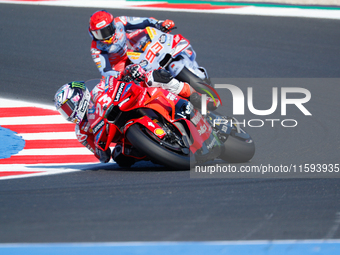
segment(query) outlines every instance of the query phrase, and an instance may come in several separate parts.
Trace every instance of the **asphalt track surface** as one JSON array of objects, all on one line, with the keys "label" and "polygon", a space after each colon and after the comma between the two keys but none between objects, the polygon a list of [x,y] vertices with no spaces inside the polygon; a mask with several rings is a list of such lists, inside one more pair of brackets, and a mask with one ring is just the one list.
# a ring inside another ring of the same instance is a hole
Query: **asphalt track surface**
[{"label": "asphalt track surface", "polygon": [[[165,171],[159,167],[151,165],[130,170],[109,166],[105,168],[57,175],[0,181],[0,242],[78,242],[121,241],[180,241],[229,240],[316,239],[340,238],[339,223],[340,202],[339,179],[196,179],[190,178],[189,171]],[[256,155],[249,165],[305,163],[339,163],[339,84],[337,79],[320,81],[315,78],[340,78],[340,21],[317,19],[220,15],[146,11],[112,10],[113,15],[146,16],[174,19],[179,33],[190,39],[198,55],[198,62],[209,70],[210,76],[218,78],[314,78],[307,80],[295,80],[294,86],[304,87],[311,91],[312,99],[306,106],[313,116],[304,116],[298,109],[291,109],[289,118],[296,118],[300,124],[292,129],[278,127],[248,128],[257,145]],[[73,80],[84,80],[100,77],[89,53],[90,38],[87,34],[88,17],[97,9],[89,8],[70,8],[0,4],[1,63],[0,76],[0,96],[52,104],[53,94],[61,85]],[[261,80],[256,80],[252,85],[257,94],[260,109],[268,96],[268,86],[261,86]],[[273,118],[282,118],[278,112]],[[222,96],[228,102],[228,94]]]}]

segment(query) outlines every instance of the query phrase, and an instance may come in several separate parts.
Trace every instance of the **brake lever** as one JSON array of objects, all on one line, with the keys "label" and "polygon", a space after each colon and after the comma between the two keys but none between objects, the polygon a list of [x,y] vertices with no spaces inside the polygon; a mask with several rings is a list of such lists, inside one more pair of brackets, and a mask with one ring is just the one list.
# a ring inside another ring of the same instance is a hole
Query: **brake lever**
[{"label": "brake lever", "polygon": [[173,30],[178,28],[176,27],[174,27],[166,31],[166,33],[169,33]]}]

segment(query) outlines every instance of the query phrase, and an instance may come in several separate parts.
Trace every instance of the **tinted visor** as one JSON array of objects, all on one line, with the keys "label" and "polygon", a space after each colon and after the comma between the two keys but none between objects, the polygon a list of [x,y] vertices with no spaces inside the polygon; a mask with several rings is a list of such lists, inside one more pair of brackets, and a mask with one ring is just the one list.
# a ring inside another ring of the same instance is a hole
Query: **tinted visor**
[{"label": "tinted visor", "polygon": [[59,110],[59,111],[64,118],[70,121],[72,119],[71,116],[72,116],[75,109],[75,105],[69,100],[61,106]]},{"label": "tinted visor", "polygon": [[98,40],[105,40],[111,38],[114,34],[116,29],[115,28],[112,23],[103,28],[98,30],[93,30],[91,31],[94,37]]},{"label": "tinted visor", "polygon": [[83,91],[81,89],[77,88],[72,90],[73,93],[69,95],[68,96],[68,100],[64,103],[63,103],[59,109],[59,111],[67,120],[72,121],[73,121],[74,116],[73,116],[76,110],[83,95]]}]

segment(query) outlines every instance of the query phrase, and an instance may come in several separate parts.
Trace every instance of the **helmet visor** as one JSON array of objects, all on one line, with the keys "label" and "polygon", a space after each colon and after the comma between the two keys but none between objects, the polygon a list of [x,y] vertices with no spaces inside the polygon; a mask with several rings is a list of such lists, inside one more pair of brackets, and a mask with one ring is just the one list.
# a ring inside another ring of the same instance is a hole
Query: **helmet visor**
[{"label": "helmet visor", "polygon": [[76,88],[68,91],[67,101],[62,104],[58,110],[64,118],[69,121],[74,121],[74,119],[78,105],[81,100],[83,96],[83,90],[78,88]]},{"label": "helmet visor", "polygon": [[112,23],[99,30],[91,30],[92,33],[94,37],[98,40],[106,40],[110,38],[114,35],[116,29],[115,28]]},{"label": "helmet visor", "polygon": [[71,116],[73,116],[73,113],[75,109],[75,105],[74,104],[71,100],[67,100],[67,102],[66,102],[62,105],[61,106],[58,110],[61,114],[66,120],[70,121],[72,120]]}]

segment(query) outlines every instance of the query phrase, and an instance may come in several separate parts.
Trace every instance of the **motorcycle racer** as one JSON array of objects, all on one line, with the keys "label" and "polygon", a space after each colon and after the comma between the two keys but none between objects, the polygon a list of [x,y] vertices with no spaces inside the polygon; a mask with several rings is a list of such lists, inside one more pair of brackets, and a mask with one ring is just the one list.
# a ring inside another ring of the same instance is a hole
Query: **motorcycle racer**
[{"label": "motorcycle racer", "polygon": [[127,38],[126,31],[129,31],[137,29],[142,29],[148,26],[154,27],[164,32],[171,30],[175,25],[172,20],[157,20],[153,18],[132,17],[122,16],[114,18],[113,15],[105,10],[96,11],[90,18],[89,25],[89,32],[92,38],[91,49],[91,54],[94,61],[102,76],[118,76],[119,72],[123,71],[129,62],[129,60],[126,54],[128,49],[127,44]]},{"label": "motorcycle racer", "polygon": [[[140,86],[157,87],[163,88],[177,95],[184,97],[189,97],[191,92],[189,84],[181,82],[171,77],[171,76],[166,70],[156,70],[145,73],[145,70],[138,65],[129,65],[118,77],[110,76],[101,79],[91,92],[86,88],[84,81],[74,81],[64,85],[57,91],[54,98],[55,106],[61,115],[68,121],[76,123],[75,130],[77,140],[90,150],[98,158],[101,163],[106,163],[110,161],[111,157],[111,149],[104,151],[95,142],[94,135],[87,117],[87,112],[95,100],[104,93],[106,85],[110,83],[114,84],[113,80],[116,79],[128,81],[134,80],[140,84]],[[126,155],[127,154],[133,155],[137,153],[133,147],[125,149],[123,155],[121,143],[117,143],[113,152],[112,153],[112,157],[119,165],[123,166],[134,163],[134,158]]]}]

